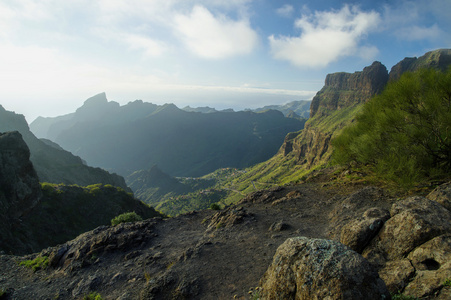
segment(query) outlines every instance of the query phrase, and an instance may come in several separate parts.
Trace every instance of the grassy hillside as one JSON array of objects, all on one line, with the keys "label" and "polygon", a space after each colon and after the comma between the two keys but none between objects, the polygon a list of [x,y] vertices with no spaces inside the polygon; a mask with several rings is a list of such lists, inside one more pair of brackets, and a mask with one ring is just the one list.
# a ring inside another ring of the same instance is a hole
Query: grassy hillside
[{"label": "grassy hillside", "polygon": [[111,225],[111,219],[123,213],[134,211],[144,219],[154,217],[163,216],[153,208],[134,198],[132,194],[125,191],[121,188],[99,184],[83,187],[72,185],[41,183],[43,197],[33,209],[21,217],[21,221],[11,227],[14,240],[7,244],[1,245],[1,250],[14,254],[35,252],[47,247],[62,243],[74,238],[80,234],[102,225]]}]

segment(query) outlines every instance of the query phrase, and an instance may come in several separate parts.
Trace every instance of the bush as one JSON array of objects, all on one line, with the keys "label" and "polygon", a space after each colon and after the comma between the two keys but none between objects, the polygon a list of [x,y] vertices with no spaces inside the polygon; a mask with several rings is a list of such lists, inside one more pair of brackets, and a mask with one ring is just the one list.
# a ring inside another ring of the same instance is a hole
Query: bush
[{"label": "bush", "polygon": [[24,266],[32,269],[34,272],[40,269],[45,269],[48,267],[49,263],[48,257],[46,256],[39,256],[32,260],[26,260],[19,263],[20,266]]},{"label": "bush", "polygon": [[445,73],[435,70],[422,70],[412,73],[404,73],[399,80],[388,85],[381,95],[377,96],[364,105],[362,111],[356,118],[356,122],[343,130],[332,142],[334,149],[333,158],[336,163],[343,164],[354,162],[373,169],[379,177],[396,182],[405,186],[410,186],[419,181],[429,178],[446,176],[451,170],[451,68]]},{"label": "bush", "polygon": [[216,204],[218,203],[214,203],[210,205],[210,209],[213,210],[220,210],[221,209],[220,205]]},{"label": "bush", "polygon": [[95,292],[91,292],[91,293],[83,297],[83,300],[103,300],[102,296],[99,293]]},{"label": "bush", "polygon": [[142,221],[142,217],[137,214],[134,212],[128,212],[117,216],[111,220],[111,221],[112,226],[115,226],[121,223],[131,222]]}]

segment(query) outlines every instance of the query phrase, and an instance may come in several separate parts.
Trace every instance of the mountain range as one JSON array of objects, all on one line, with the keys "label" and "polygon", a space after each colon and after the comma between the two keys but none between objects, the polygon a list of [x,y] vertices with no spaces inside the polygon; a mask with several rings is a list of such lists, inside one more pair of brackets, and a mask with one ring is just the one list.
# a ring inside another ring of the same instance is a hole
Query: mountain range
[{"label": "mountain range", "polygon": [[125,182],[124,178],[116,174],[108,172],[102,169],[88,166],[80,157],[74,155],[70,152],[65,150],[58,145],[51,141],[46,139],[38,139],[30,130],[24,116],[5,110],[0,104],[0,132],[19,131],[30,150],[31,155],[30,160],[31,160],[39,178],[40,182],[60,183],[69,184],[76,184],[84,186],[98,183],[109,184],[120,187],[126,190],[130,191]]},{"label": "mountain range", "polygon": [[131,102],[123,106],[107,100],[105,93],[89,98],[75,113],[55,118],[37,118],[30,126],[36,135],[47,138],[86,160],[88,164],[106,169],[126,176],[138,170],[150,169],[154,164],[172,176],[201,176],[223,167],[234,167],[243,168],[268,159],[276,153],[287,133],[302,129],[305,121],[285,117],[280,111],[272,110],[256,113],[249,111],[201,113],[183,111],[171,103],[160,106],[140,101]]}]

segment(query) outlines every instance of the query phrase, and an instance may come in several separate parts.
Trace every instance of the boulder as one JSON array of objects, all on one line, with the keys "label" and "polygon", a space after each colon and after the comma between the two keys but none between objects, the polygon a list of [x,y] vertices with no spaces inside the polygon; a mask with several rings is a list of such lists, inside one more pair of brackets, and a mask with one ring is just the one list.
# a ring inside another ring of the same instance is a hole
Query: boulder
[{"label": "boulder", "polygon": [[450,231],[451,229],[451,212],[446,209],[436,202],[419,196],[415,196],[395,203],[390,210],[391,218],[385,222],[377,237],[372,240],[369,245],[363,252],[363,256],[376,265],[383,266],[387,260],[398,260],[406,257],[408,253],[417,247],[435,237]]},{"label": "boulder", "polygon": [[379,275],[386,284],[388,289],[391,293],[395,294],[404,289],[408,283],[415,275],[415,269],[411,263],[408,259],[402,259],[400,260],[387,262],[383,269],[379,270]]},{"label": "boulder", "polygon": [[384,283],[368,261],[356,252],[340,243],[334,241],[321,239],[312,239],[304,237],[289,238],[278,248],[271,264],[261,280],[262,294],[262,299],[389,299],[390,295]]},{"label": "boulder", "polygon": [[408,255],[408,258],[416,270],[416,277],[409,283],[405,289],[405,293],[411,295],[418,297],[430,296],[438,291],[443,287],[443,283],[446,279],[451,278],[451,234],[446,234],[437,237],[425,243],[417,248]]},{"label": "boulder", "polygon": [[377,234],[382,227],[385,221],[389,219],[390,214],[387,210],[379,208],[370,208],[363,214],[361,218],[354,220],[342,227],[340,238],[340,242],[349,247],[360,254],[367,245]]},{"label": "boulder", "polygon": [[425,197],[429,199],[437,202],[447,209],[451,211],[451,182],[450,182],[443,184],[434,189],[431,193]]}]

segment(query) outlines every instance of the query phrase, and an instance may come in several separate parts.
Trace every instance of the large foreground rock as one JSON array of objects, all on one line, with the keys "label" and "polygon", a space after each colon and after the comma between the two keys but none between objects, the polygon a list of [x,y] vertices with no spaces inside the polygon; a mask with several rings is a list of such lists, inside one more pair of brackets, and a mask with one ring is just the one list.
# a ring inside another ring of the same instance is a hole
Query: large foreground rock
[{"label": "large foreground rock", "polygon": [[334,241],[321,239],[312,239],[304,237],[288,238],[277,250],[272,263],[261,280],[263,299],[389,299],[390,295],[384,283],[370,264],[359,254],[340,243]]}]

